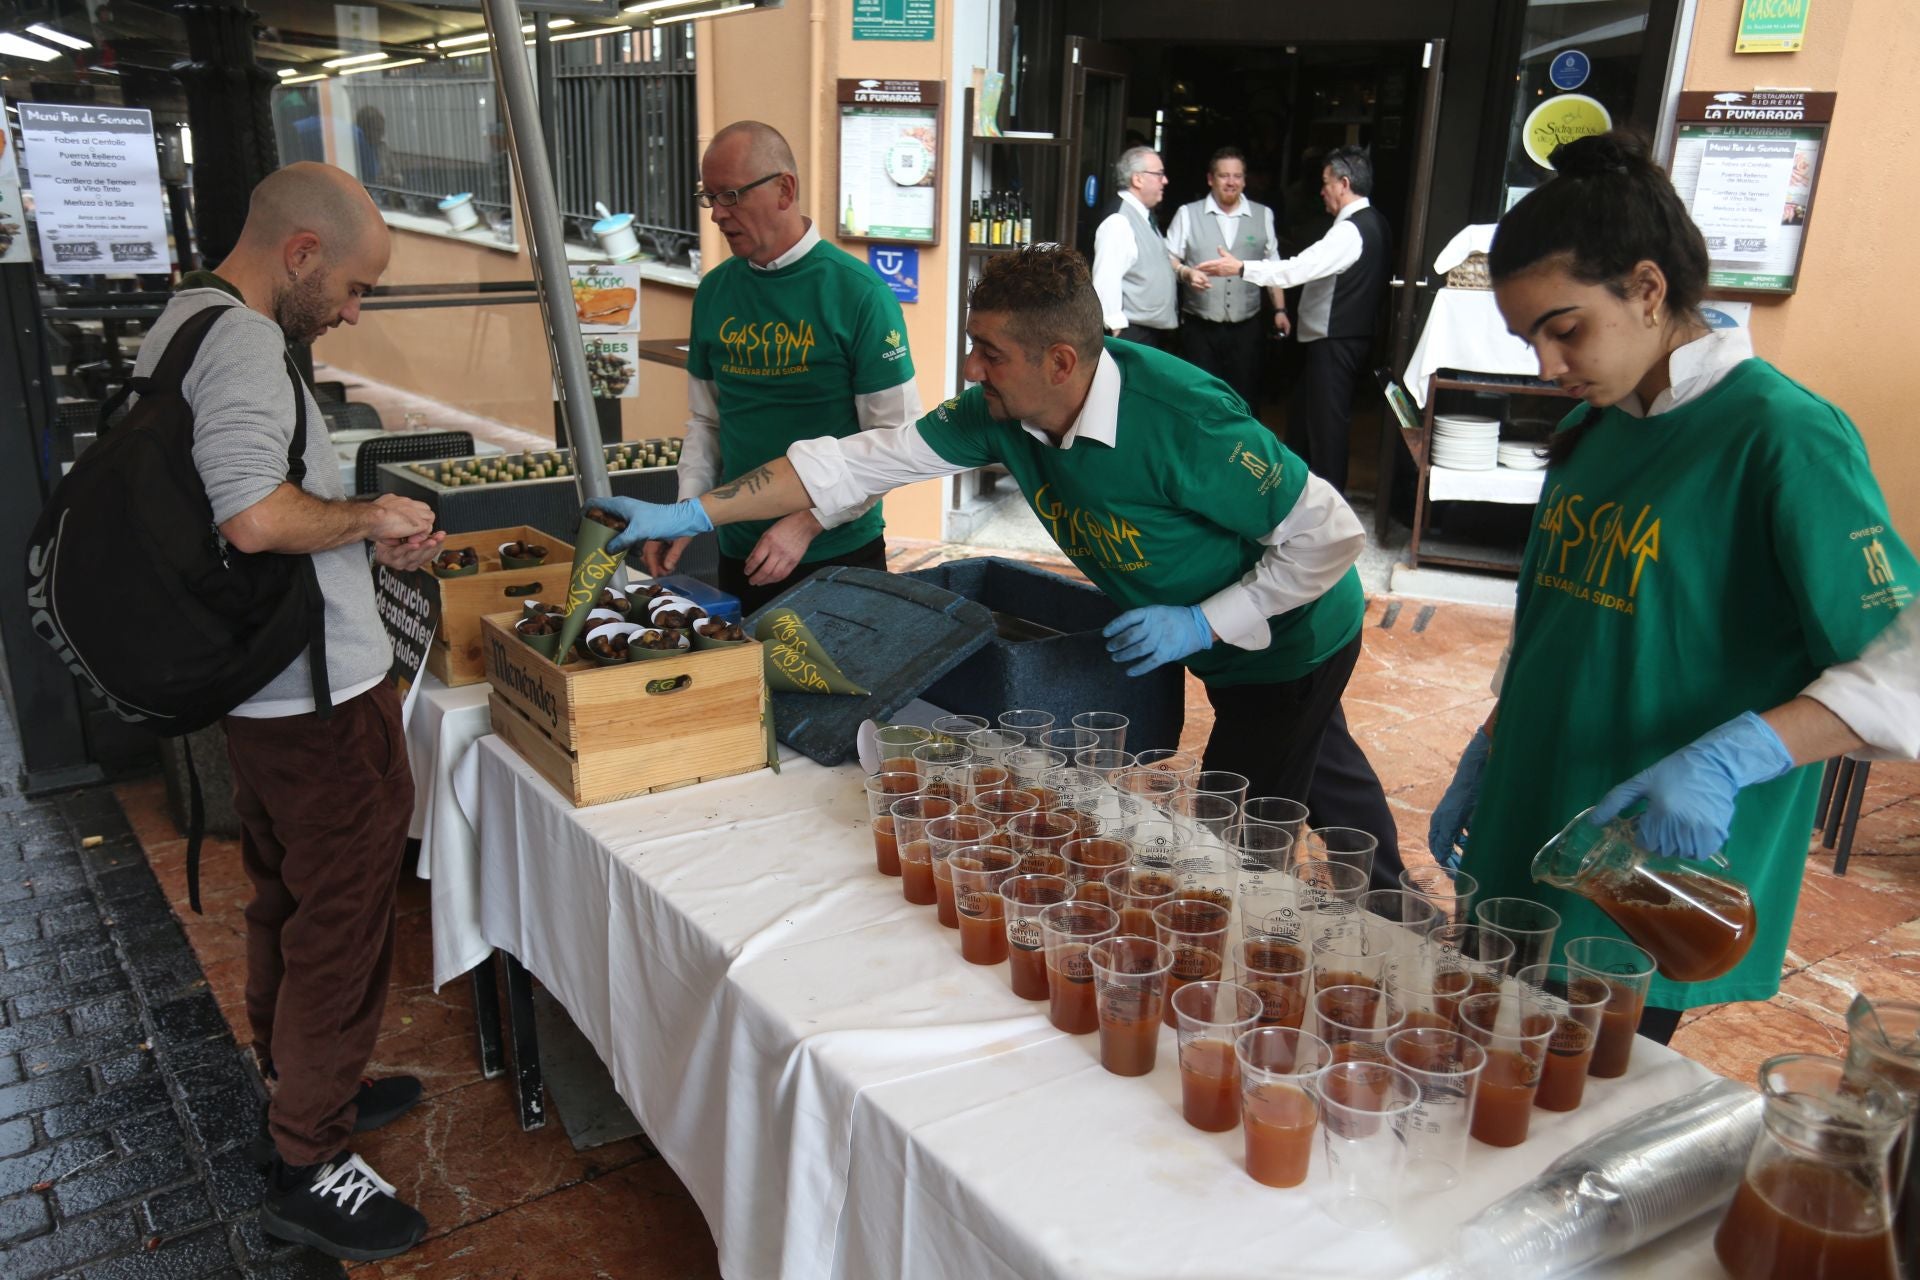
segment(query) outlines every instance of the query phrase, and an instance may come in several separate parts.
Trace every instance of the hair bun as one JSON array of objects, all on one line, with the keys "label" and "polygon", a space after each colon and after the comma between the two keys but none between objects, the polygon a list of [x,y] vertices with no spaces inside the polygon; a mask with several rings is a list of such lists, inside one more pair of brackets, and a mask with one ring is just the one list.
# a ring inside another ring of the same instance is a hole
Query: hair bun
[{"label": "hair bun", "polygon": [[1631,134],[1616,130],[1601,134],[1582,137],[1558,146],[1548,157],[1556,173],[1573,179],[1607,175],[1624,175],[1647,167],[1650,163],[1645,145]]}]

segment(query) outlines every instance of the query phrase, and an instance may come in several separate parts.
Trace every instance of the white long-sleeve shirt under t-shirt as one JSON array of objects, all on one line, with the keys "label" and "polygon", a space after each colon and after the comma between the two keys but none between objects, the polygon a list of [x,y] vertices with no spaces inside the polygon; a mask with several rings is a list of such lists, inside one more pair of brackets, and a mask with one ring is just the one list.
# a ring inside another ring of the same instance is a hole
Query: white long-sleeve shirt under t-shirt
[{"label": "white long-sleeve shirt under t-shirt", "polygon": [[[689,377],[687,419],[680,458],[676,471],[679,499],[684,500],[704,495],[719,482],[722,456],[717,386],[714,381]],[[925,412],[915,382],[911,379],[896,386],[853,397],[858,422],[863,432],[892,429],[915,422]],[[754,270],[775,271],[800,260],[821,241],[816,228],[809,222],[806,232],[794,246],[765,266],[749,263]],[[831,529],[863,516],[878,500],[877,496],[838,511],[817,507],[811,512],[824,528]]]},{"label": "white long-sleeve shirt under t-shirt", "polygon": [[[1139,257],[1138,241],[1124,209],[1105,217],[1096,230],[1092,280],[1096,295],[1100,300],[1105,328],[1114,333],[1130,324],[1123,305],[1123,279]],[[1131,204],[1152,227],[1152,214],[1131,190],[1121,192],[1119,197],[1123,204]]]},{"label": "white long-sleeve shirt under t-shirt", "polygon": [[[1365,546],[1365,529],[1338,492],[1311,474],[1297,501],[1282,522],[1261,539],[1267,550],[1251,570],[1200,605],[1216,636],[1240,649],[1260,650],[1272,641],[1268,620],[1320,597],[1339,582]],[[822,437],[795,443],[786,453],[811,498],[822,507],[845,506],[875,498],[893,488],[965,470],[942,457],[925,439],[915,423],[897,429],[869,431],[847,438]],[[1112,357],[1103,352],[1079,416],[1057,443],[1042,429],[1022,421],[1017,425],[1035,439],[1057,448],[1111,447],[1117,435],[1122,376]]]},{"label": "white long-sleeve shirt under t-shirt", "polygon": [[[1909,606],[1853,661],[1829,668],[1801,693],[1828,708],[1868,745],[1857,756],[1870,759],[1920,759],[1920,612]],[[1658,416],[1704,395],[1740,364],[1754,355],[1746,329],[1717,329],[1676,349],[1669,357],[1670,386],[1646,406],[1635,392],[1618,402],[1622,411],[1639,418]],[[1511,633],[1491,683],[1494,694],[1499,695],[1512,648]]]}]

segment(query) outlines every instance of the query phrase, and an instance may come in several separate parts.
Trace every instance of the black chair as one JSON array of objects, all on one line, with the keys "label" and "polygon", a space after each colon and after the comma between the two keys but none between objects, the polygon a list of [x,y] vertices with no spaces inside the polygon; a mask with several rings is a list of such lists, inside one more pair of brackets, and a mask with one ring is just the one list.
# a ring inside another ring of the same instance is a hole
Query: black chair
[{"label": "black chair", "polygon": [[362,495],[378,492],[378,468],[382,463],[419,461],[473,456],[474,446],[471,433],[463,431],[396,433],[363,442],[357,450],[355,468],[355,493]]},{"label": "black chair", "polygon": [[321,405],[344,403],[347,399],[347,390],[344,382],[335,380],[329,381],[314,381],[311,386],[316,399]]},{"label": "black chair", "polygon": [[1829,759],[1824,769],[1815,816],[1815,830],[1822,834],[1822,847],[1836,851],[1834,874],[1844,877],[1869,775],[1870,762],[1841,756]]}]

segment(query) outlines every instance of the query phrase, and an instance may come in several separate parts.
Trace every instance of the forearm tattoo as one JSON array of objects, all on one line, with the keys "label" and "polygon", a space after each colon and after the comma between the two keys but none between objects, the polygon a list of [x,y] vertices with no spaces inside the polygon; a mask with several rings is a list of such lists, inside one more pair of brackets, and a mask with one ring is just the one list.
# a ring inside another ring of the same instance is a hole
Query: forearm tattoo
[{"label": "forearm tattoo", "polygon": [[768,466],[762,465],[721,486],[711,490],[707,496],[720,500],[728,500],[746,494],[755,494],[773,483],[773,474]]}]

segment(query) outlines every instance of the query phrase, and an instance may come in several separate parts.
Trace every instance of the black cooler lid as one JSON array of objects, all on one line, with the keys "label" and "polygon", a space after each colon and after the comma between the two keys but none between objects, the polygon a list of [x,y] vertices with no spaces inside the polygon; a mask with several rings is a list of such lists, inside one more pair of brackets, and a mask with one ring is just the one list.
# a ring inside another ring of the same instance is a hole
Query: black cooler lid
[{"label": "black cooler lid", "polygon": [[867,697],[775,692],[771,699],[778,739],[819,763],[833,766],[855,757],[859,724],[871,718],[881,723],[990,641],[996,630],[990,609],[965,597],[910,577],[843,565],[819,572],[754,613],[745,624],[750,634],[764,615],[780,607],[794,610],[846,676],[871,692]]}]

